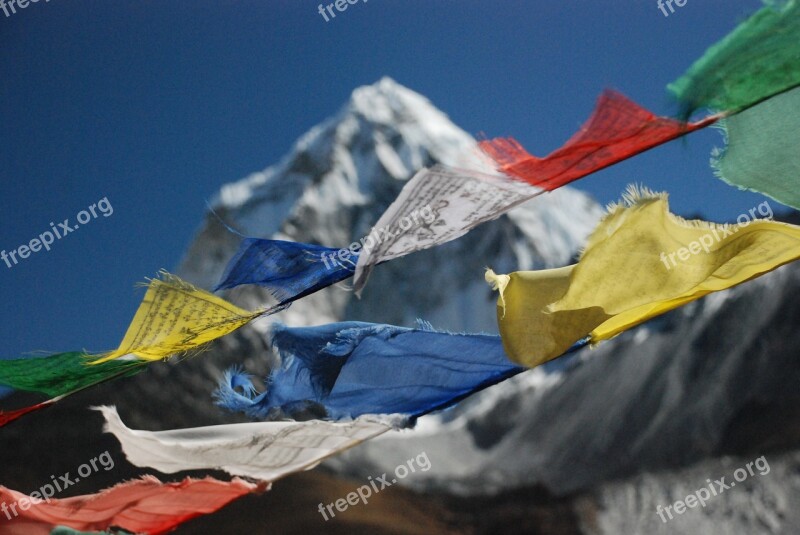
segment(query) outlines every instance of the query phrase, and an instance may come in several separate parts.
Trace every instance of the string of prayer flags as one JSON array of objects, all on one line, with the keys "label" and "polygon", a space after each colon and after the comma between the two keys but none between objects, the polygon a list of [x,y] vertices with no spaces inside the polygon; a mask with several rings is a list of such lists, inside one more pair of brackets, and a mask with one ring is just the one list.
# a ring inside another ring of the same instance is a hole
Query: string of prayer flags
[{"label": "string of prayer flags", "polygon": [[[668,87],[684,105],[682,116],[687,120],[698,107],[710,107],[719,113],[691,123],[654,115],[618,92],[607,90],[601,96],[591,117],[564,146],[543,158],[534,157],[512,138],[481,141],[480,146],[495,162],[500,171],[546,191],[550,191],[654,147],[712,124],[723,118],[800,84],[800,2],[791,0],[784,2],[771,2],[711,49],[679,80]],[[446,210],[455,213],[465,206],[464,191],[482,182],[475,180],[477,173],[464,179],[451,171],[424,170],[413,177],[374,228],[380,229],[397,222],[399,216],[429,199],[437,218],[435,222],[410,235],[401,233],[373,250],[360,254],[355,274],[354,289],[358,292],[362,289],[373,266],[381,262],[454,239],[484,221],[495,218],[520,202],[531,198],[533,194],[521,192],[519,199],[490,196],[485,213],[474,210],[463,210],[469,217],[460,224],[456,218],[440,217]],[[794,207],[798,206],[795,196],[783,192],[798,190],[790,186],[773,187],[769,182],[786,181],[793,167],[785,173],[754,188]],[[733,178],[734,173],[723,173],[727,180],[738,185],[757,181],[764,173],[753,174],[751,179]],[[781,131],[793,133],[792,124],[787,124]],[[495,177],[495,186],[502,184],[502,179]],[[452,202],[456,209],[450,211],[447,202]],[[769,127],[763,126],[758,131],[767,131]]]},{"label": "string of prayer flags", "polygon": [[688,118],[697,110],[704,107],[730,114],[741,111],[770,97],[800,85],[800,4],[795,0],[766,2],[765,6],[739,25],[735,30],[713,46],[691,66],[687,73],[668,87],[682,105],[682,116]]},{"label": "string of prayer flags", "polygon": [[178,483],[163,483],[151,475],[123,483],[95,494],[59,499],[44,499],[40,496],[31,496],[0,486],[0,501],[7,504],[16,504],[14,517],[10,518],[0,514],[0,530],[5,535],[49,535],[57,525],[84,532],[105,531],[119,534],[118,527],[130,533],[156,535],[166,533],[185,522],[199,516],[213,513],[234,500],[248,494],[267,490],[265,485],[257,485],[238,479],[228,482],[219,481],[212,478],[198,479],[187,478]]},{"label": "string of prayer flags", "polygon": [[657,146],[707,126],[718,120],[720,116],[712,116],[696,123],[687,123],[664,117],[657,116],[616,91],[606,90],[600,97],[591,116],[575,135],[560,148],[542,159],[530,154],[513,138],[486,140],[479,142],[481,149],[495,161],[500,171],[548,191],[553,190]]},{"label": "string of prayer flags", "polygon": [[[502,177],[438,166],[417,173],[405,186],[398,197],[375,225],[368,239],[368,246],[347,260],[357,260],[354,285],[356,293],[362,290],[373,267],[379,263],[458,238],[479,224],[497,217],[542,192],[535,188],[525,189]],[[721,114],[693,123],[686,123],[655,115],[615,91],[606,91],[600,98],[593,114],[576,135],[561,148],[544,158],[532,156],[512,138],[483,141],[480,145],[495,161],[502,172],[549,191],[658,145],[707,126],[720,119]],[[298,243],[293,250],[287,241],[246,239],[231,262],[218,288],[227,288],[242,284],[260,284],[268,287],[280,299],[279,307],[326,286],[345,279],[350,275],[351,262],[333,262],[338,250]],[[409,225],[413,215],[426,208],[432,213],[431,217],[417,225]],[[772,195],[795,207],[785,196]],[[280,289],[285,282],[287,290]]]},{"label": "string of prayer flags", "polygon": [[[214,290],[228,289],[245,284],[253,284],[266,287],[279,302],[270,312],[278,310],[288,305],[293,301],[348,278],[353,275],[358,255],[345,249],[341,250],[310,244],[278,240],[249,238],[243,239],[237,252],[228,264],[222,277]],[[348,251],[340,256],[340,251]]]},{"label": "string of prayer flags", "polygon": [[237,252],[231,260],[215,290],[228,289],[247,283],[266,287],[279,303],[264,313],[277,312],[295,300],[356,275],[355,290],[363,288],[370,271],[377,264],[456,239],[483,222],[496,218],[509,210],[541,193],[539,189],[533,188],[507,177],[437,166],[419,171],[405,186],[399,196],[375,225],[369,235],[361,239],[361,250],[337,249],[316,245],[278,240],[247,238],[242,241]]},{"label": "string of prayer flags", "polygon": [[114,407],[98,407],[105,417],[105,431],[111,433],[118,439],[129,462],[136,466],[152,468],[164,473],[174,473],[189,470],[222,470],[230,474],[271,483],[287,475],[312,468],[325,459],[388,431],[390,426],[378,422],[361,419],[344,423],[339,423],[316,420],[303,422],[261,422],[223,425],[155,432],[132,430],[125,426]]},{"label": "string of prayer flags", "polygon": [[[494,219],[544,191],[550,191],[654,147],[712,124],[723,116],[715,115],[697,122],[689,123],[655,115],[617,92],[608,90],[602,94],[591,117],[564,146],[544,158],[534,157],[512,138],[481,141],[480,147],[494,160],[500,171],[534,187],[526,189],[503,176],[488,175],[474,171],[454,170],[440,166],[419,171],[405,186],[398,197],[374,226],[373,233],[381,237],[381,231],[389,228],[388,239],[378,239],[375,247],[363,250],[359,256],[354,277],[354,288],[358,293],[362,290],[373,267],[379,263],[456,239],[481,223]],[[404,231],[398,231],[401,222],[424,207],[430,207],[433,213],[432,222]]]},{"label": "string of prayer flags", "polygon": [[291,328],[280,325],[273,325],[271,342],[281,356],[282,365],[268,376],[266,391],[257,395],[249,377],[235,369],[227,372],[216,394],[220,406],[259,419],[272,419],[313,415],[339,420],[366,415],[394,415],[395,426],[410,425],[416,417],[454,405],[463,398],[515,375],[525,370],[507,359],[499,336],[476,334],[458,334],[436,331],[422,321],[417,329],[358,322],[341,322],[312,327]]},{"label": "string of prayer flags", "polygon": [[740,113],[727,118],[721,124],[725,133],[725,147],[723,151],[715,150],[712,163],[718,177],[729,184],[739,188],[761,193],[800,211],[800,143],[797,136],[800,131],[800,87],[775,96]]},{"label": "string of prayer flags", "polygon": [[491,270],[487,272],[487,279],[499,293],[497,312],[500,331],[505,349],[512,361],[528,366],[536,366],[559,355],[572,344],[589,334],[592,344],[608,339],[638,324],[711,293],[729,288],[773,270],[800,257],[800,227],[769,220],[752,220],[733,225],[722,225],[700,221],[686,221],[670,213],[666,195],[630,188],[621,203],[613,206],[595,230],[577,264],[557,269],[496,275]]},{"label": "string of prayer flags", "polygon": [[42,393],[51,396],[50,401],[8,412],[0,412],[0,427],[30,413],[49,406],[73,393],[108,380],[138,373],[148,363],[199,348],[204,344],[229,333],[261,315],[262,311],[252,312],[246,311],[214,295],[199,289],[169,274],[162,273],[162,279],[151,280],[144,298],[133,319],[119,348],[108,354],[92,355],[82,352],[67,352],[39,358],[0,360],[0,384],[19,390]]},{"label": "string of prayer flags", "polygon": [[91,364],[100,364],[131,354],[141,359],[151,361],[161,360],[175,354],[185,353],[232,332],[264,313],[263,311],[248,312],[212,294],[191,285],[174,276],[164,272],[161,279],[151,280],[144,298],[133,319],[118,349],[93,360]]},{"label": "string of prayer flags", "polygon": [[[536,186],[550,191],[654,147],[707,126],[722,118],[732,115],[800,85],[800,3],[794,0],[783,2],[770,2],[710,49],[678,80],[667,87],[682,104],[681,117],[687,119],[700,108],[707,107],[720,113],[692,123],[656,116],[619,93],[608,90],[602,94],[591,117],[572,138],[560,148],[544,158],[535,157],[513,138],[480,141],[480,146],[496,163],[500,171]],[[758,124],[758,131],[766,132],[770,125],[759,123],[760,119],[769,120],[769,110],[763,115],[753,114],[747,122]],[[759,173],[748,178],[727,180],[737,185],[748,182],[758,183],[758,177],[767,173]],[[751,188],[771,195],[770,189]]]}]

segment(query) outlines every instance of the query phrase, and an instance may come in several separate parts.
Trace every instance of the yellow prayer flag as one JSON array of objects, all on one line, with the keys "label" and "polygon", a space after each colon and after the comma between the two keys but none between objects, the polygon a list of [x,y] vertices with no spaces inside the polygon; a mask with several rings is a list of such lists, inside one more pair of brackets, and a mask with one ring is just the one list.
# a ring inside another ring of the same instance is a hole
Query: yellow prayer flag
[{"label": "yellow prayer flag", "polygon": [[262,311],[248,312],[214,295],[193,286],[174,276],[164,273],[161,280],[157,279],[150,281],[147,291],[118,349],[90,363],[95,364],[115,359],[128,354],[133,354],[142,359],[152,361],[164,359],[171,355],[188,351],[232,332],[260,315]]},{"label": "yellow prayer flag", "polygon": [[498,303],[498,321],[505,350],[512,360],[527,366],[537,366],[560,355],[574,343],[590,334],[592,344],[608,339],[640,323],[713,292],[726,289],[773,270],[800,257],[800,227],[768,220],[747,220],[735,225],[720,225],[699,220],[688,221],[669,213],[667,195],[629,188],[621,203],[610,207],[609,212],[595,230],[577,264],[557,269],[496,275],[490,269],[485,276],[500,292]]}]

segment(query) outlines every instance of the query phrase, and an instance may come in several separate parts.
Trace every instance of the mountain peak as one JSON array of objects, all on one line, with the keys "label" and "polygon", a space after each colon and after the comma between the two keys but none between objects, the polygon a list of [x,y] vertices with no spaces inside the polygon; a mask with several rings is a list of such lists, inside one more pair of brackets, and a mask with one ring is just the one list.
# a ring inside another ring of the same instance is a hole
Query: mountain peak
[{"label": "mountain peak", "polygon": [[[373,84],[356,88],[349,99],[335,114],[300,137],[286,156],[265,170],[233,183],[223,186],[214,204],[214,209],[242,234],[335,246],[346,245],[368,234],[385,209],[397,198],[406,181],[422,168],[438,164],[489,172],[493,170],[472,136],[460,128],[426,98],[385,76]],[[503,249],[509,266],[552,267],[567,263],[601,214],[599,207],[588,197],[567,187],[528,209],[515,210],[496,224],[475,232],[468,241],[485,239]],[[225,267],[221,260],[233,254],[237,241],[211,216],[198,239],[199,249],[189,251],[182,265],[181,273],[192,282],[204,287],[213,285]],[[292,307],[292,312],[304,310],[304,304],[298,303]],[[477,292],[485,299],[482,277]],[[324,319],[340,317],[340,311],[326,315]],[[429,252],[429,261],[443,252]],[[468,268],[482,273],[482,264]],[[341,307],[349,300],[337,298]],[[216,252],[209,256],[211,243]]]},{"label": "mountain peak", "polygon": [[[481,156],[474,138],[457,126],[425,97],[386,76],[373,84],[356,88],[339,112],[311,129],[297,140],[289,154],[277,164],[241,180],[224,186],[213,203],[215,208],[234,209],[255,202],[266,193],[273,197],[276,190],[287,190],[285,179],[305,177],[323,181],[325,176],[339,176],[362,192],[387,184],[391,190],[397,190],[395,182],[407,180],[420,168],[438,163],[491,171],[488,160]],[[273,183],[281,177],[283,185]]]},{"label": "mountain peak", "polygon": [[424,126],[434,121],[445,121],[454,127],[445,114],[440,111],[425,97],[398,83],[390,77],[383,77],[374,84],[358,87],[352,93],[349,103],[341,112],[346,113],[354,113],[361,116],[371,123],[386,125],[412,121]]},{"label": "mountain peak", "polygon": [[356,87],[352,92],[350,102],[354,105],[358,105],[359,103],[368,102],[377,98],[389,99],[401,101],[406,98],[410,97],[427,101],[423,96],[400,84],[390,77],[385,76],[373,84]]}]

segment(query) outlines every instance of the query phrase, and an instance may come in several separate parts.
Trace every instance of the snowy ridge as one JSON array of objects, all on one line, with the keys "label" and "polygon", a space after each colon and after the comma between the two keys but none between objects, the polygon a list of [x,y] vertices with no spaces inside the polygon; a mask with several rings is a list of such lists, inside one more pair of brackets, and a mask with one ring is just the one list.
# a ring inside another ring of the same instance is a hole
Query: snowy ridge
[{"label": "snowy ridge", "polygon": [[[326,183],[320,189],[315,208],[320,210],[322,201],[336,208],[368,202],[368,198],[360,194],[359,179],[374,183],[364,186],[378,186],[373,177],[389,178],[404,182],[416,171],[432,162],[455,166],[478,166],[479,170],[492,171],[487,159],[482,158],[472,138],[452,124],[446,116],[422,96],[407,89],[388,78],[384,78],[374,85],[358,88],[353,93],[350,100],[337,115],[314,127],[295,143],[290,153],[278,164],[244,179],[224,186],[213,202],[216,209],[243,211],[237,219],[248,231],[263,234],[279,226],[285,213],[278,212],[267,215],[264,210],[248,211],[263,204],[273,205],[276,199],[295,202],[302,200],[313,205],[314,198],[291,197],[298,190],[284,187],[287,183],[315,181]],[[364,144],[368,150],[360,150]]]}]

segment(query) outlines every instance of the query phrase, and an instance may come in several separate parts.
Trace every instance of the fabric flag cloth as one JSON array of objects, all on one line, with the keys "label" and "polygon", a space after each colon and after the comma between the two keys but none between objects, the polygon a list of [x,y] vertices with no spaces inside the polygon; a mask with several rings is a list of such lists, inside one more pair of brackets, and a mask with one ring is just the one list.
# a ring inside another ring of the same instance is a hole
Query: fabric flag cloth
[{"label": "fabric flag cloth", "polygon": [[513,138],[499,138],[481,141],[480,146],[496,163],[500,171],[548,191],[556,189],[576,180],[657,146],[707,126],[718,120],[720,116],[712,116],[695,123],[687,123],[655,115],[616,91],[606,90],[598,100],[596,107],[588,121],[563,146],[546,157],[540,158],[531,155]]},{"label": "fabric flag cloth", "polygon": [[163,483],[151,476],[123,483],[95,494],[46,501],[0,486],[0,501],[8,506],[8,513],[0,515],[0,531],[5,535],[48,535],[57,525],[84,532],[105,531],[115,532],[116,527],[132,533],[154,535],[166,533],[183,523],[193,518],[215,512],[232,501],[245,495],[266,490],[265,485],[257,485],[238,479],[228,482],[219,481],[212,478],[198,479],[188,478],[176,483]]},{"label": "fabric flag cloth", "polygon": [[[418,171],[405,185],[398,196],[373,227],[368,237],[373,245],[360,251],[354,276],[354,290],[359,293],[366,284],[370,272],[377,264],[442,244],[460,237],[480,224],[497,218],[519,205],[541,194],[542,190],[506,176],[489,175],[481,172],[449,168],[440,165]],[[417,219],[420,212],[431,215],[421,221]]]},{"label": "fabric flag cloth", "polygon": [[685,75],[670,85],[669,89],[682,105],[682,116],[687,118],[700,108],[706,107],[719,111],[731,113],[739,112],[772,96],[800,85],[800,4],[795,0],[783,1],[772,1],[741,24],[731,33],[712,47],[692,65]]},{"label": "fabric flag cloth", "polygon": [[773,270],[800,257],[800,227],[768,220],[755,220],[733,225],[722,225],[700,221],[686,221],[670,213],[666,195],[630,188],[620,204],[614,206],[595,230],[577,264],[557,269],[497,275],[488,270],[486,279],[500,292],[497,311],[499,327],[505,349],[512,361],[528,366],[536,366],[557,356],[577,340],[589,335],[592,343],[608,339],[631,327],[711,293],[729,288]]},{"label": "fabric flag cloth", "polygon": [[134,374],[142,369],[142,362],[135,360],[117,360],[96,366],[86,366],[93,356],[83,352],[67,352],[43,357],[36,357],[8,360],[0,360],[0,384],[18,390],[41,393],[53,397],[70,393],[117,376]]},{"label": "fabric flag cloth", "polygon": [[162,280],[156,279],[150,282],[144,298],[119,348],[108,354],[93,355],[82,352],[61,353],[46,357],[8,360],[0,360],[0,384],[19,390],[43,393],[54,397],[46,402],[10,412],[0,412],[0,428],[27,414],[46,407],[73,393],[108,380],[137,373],[148,363],[200,348],[204,344],[231,332],[259,316],[263,311],[249,312],[166,273],[162,273]]},{"label": "fabric flag cloth", "polygon": [[105,417],[105,431],[114,434],[121,444],[128,461],[136,466],[152,468],[164,473],[173,473],[188,470],[222,470],[230,474],[268,482],[272,482],[289,474],[313,468],[323,460],[390,430],[389,425],[364,419],[343,423],[338,423],[315,420],[304,422],[263,422],[223,425],[155,432],[132,430],[125,426],[114,407],[98,407]]},{"label": "fabric flag cloth", "polygon": [[723,151],[715,150],[712,162],[718,177],[730,184],[739,188],[762,193],[784,204],[800,210],[800,143],[797,136],[800,131],[800,87],[772,97],[768,100],[724,120],[721,124],[725,132],[726,147]]},{"label": "fabric flag cloth", "polygon": [[282,366],[269,376],[266,391],[257,396],[248,376],[237,370],[227,372],[216,394],[218,404],[230,410],[243,412],[252,418],[273,419],[314,414],[336,420],[352,418],[367,414],[393,415],[393,426],[411,425],[416,417],[454,405],[463,398],[525,370],[507,359],[499,336],[478,334],[456,334],[436,331],[423,322],[417,329],[358,322],[344,322],[311,327],[291,328],[274,324],[270,339],[282,358]]},{"label": "fabric flag cloth", "polygon": [[68,352],[47,356],[8,360],[0,360],[0,384],[17,390],[40,393],[50,396],[52,398],[41,403],[13,411],[5,412],[0,411],[0,428],[27,414],[50,406],[67,396],[91,386],[119,377],[132,375],[143,370],[142,361],[130,359],[121,359],[88,367],[87,362],[93,357],[83,352]]},{"label": "fabric flag cloth", "polygon": [[353,276],[358,253],[349,253],[342,259],[338,254],[340,250],[311,244],[269,239],[245,238],[241,243],[238,251],[230,261],[220,281],[214,290],[230,289],[245,284],[255,284],[266,288],[280,302],[268,312],[274,312],[289,305],[293,301]]},{"label": "fabric flag cloth", "polygon": [[263,311],[248,312],[214,295],[193,286],[172,275],[162,272],[162,279],[151,280],[144,298],[118,349],[94,360],[90,364],[107,362],[129,354],[148,361],[162,360],[174,354],[185,353],[232,332],[264,313]]}]

